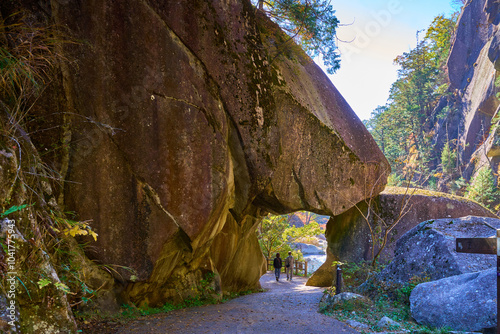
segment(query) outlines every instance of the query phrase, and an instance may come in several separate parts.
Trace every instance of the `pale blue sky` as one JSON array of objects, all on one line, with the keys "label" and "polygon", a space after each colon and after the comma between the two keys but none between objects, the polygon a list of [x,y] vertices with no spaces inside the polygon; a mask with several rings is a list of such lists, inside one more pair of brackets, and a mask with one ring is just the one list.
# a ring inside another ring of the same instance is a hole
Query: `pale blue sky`
[{"label": "pale blue sky", "polygon": [[349,24],[338,28],[338,38],[344,41],[339,43],[339,48],[342,53],[341,69],[329,77],[362,121],[369,118],[371,112],[379,105],[384,105],[387,100],[391,84],[397,79],[397,66],[393,65],[393,60],[399,55],[416,46],[416,31],[427,28],[435,16],[442,14],[448,16],[459,8],[450,0],[332,0],[332,4],[342,24]]}]

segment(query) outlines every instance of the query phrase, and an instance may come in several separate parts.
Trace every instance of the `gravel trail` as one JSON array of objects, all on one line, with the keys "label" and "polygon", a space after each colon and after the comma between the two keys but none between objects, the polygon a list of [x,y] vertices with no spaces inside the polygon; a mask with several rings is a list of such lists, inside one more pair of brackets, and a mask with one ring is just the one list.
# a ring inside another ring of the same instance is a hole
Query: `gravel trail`
[{"label": "gravel trail", "polygon": [[137,333],[180,333],[184,334],[213,333],[268,333],[307,334],[312,333],[353,334],[358,332],[341,322],[317,312],[319,302],[322,296],[323,288],[305,286],[306,278],[296,277],[291,281],[286,281],[286,276],[277,282],[270,271],[259,280],[265,292],[242,296],[222,304],[204,306],[173,311],[165,314],[158,314],[139,319],[119,328],[117,332],[122,334]]}]

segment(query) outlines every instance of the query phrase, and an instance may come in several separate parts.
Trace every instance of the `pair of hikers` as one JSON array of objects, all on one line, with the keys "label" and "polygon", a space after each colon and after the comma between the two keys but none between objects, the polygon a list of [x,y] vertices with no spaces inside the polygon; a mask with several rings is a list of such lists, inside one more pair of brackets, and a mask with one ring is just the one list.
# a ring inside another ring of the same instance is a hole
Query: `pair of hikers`
[{"label": "pair of hikers", "polygon": [[[294,259],[292,255],[291,256],[291,251],[288,251],[288,256],[285,260],[286,272],[287,276],[287,280],[292,280],[292,278]],[[275,270],[276,281],[279,281],[281,269],[282,267],[282,260],[280,257],[280,253],[277,253],[275,259],[274,257],[273,266]]]}]

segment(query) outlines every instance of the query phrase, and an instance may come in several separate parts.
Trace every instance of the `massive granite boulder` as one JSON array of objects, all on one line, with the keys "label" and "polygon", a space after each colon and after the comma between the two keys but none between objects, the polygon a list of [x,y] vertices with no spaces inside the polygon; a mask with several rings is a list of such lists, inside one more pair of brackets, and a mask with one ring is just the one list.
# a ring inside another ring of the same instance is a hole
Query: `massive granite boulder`
[{"label": "massive granite boulder", "polygon": [[68,148],[61,160],[61,174],[68,181],[59,201],[69,210],[77,212],[81,220],[91,220],[99,236],[96,242],[89,240],[88,256],[116,269],[116,279],[126,284],[126,297],[138,304],[158,305],[167,300],[178,300],[195,293],[202,280],[213,279],[216,292],[245,290],[258,287],[258,279],[266,267],[254,232],[260,217],[268,212],[284,213],[304,209],[326,215],[338,215],[363,199],[382,190],[389,170],[388,163],[363,125],[320,68],[247,0],[209,1],[112,1],[86,2],[67,0],[52,2],[52,17],[80,44],[65,48],[68,57],[76,66],[62,66],[64,100],[68,109],[61,137]]},{"label": "massive granite boulder", "polygon": [[[429,219],[450,218],[457,218],[465,216],[476,216],[498,218],[495,214],[475,202],[459,197],[441,193],[421,190],[392,187],[388,187],[372,201],[371,205],[378,218],[372,213],[369,219],[370,224],[375,227],[374,220],[380,219],[390,224],[396,220],[403,206],[407,205],[403,217],[390,233],[388,241],[380,256],[382,262],[393,260],[396,241],[408,231],[420,223]],[[347,211],[337,216],[333,216],[328,223],[325,234],[328,242],[327,262],[317,270],[307,284],[318,286],[330,286],[334,269],[331,265],[332,261],[337,260],[344,262],[358,262],[372,259],[372,248],[371,235],[365,218],[368,211],[368,201],[363,201]]]}]

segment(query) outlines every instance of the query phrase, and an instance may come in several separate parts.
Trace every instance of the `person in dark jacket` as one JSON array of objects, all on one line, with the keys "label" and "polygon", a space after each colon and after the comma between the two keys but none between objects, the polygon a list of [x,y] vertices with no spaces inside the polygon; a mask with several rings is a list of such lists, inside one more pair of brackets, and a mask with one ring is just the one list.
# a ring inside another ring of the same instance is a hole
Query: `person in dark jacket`
[{"label": "person in dark jacket", "polygon": [[280,257],[280,253],[277,253],[275,259],[274,257],[273,265],[275,269],[276,282],[277,281],[279,281],[281,268],[282,268],[282,260]]},{"label": "person in dark jacket", "polygon": [[294,265],[295,260],[294,259],[291,251],[288,252],[288,256],[285,260],[286,269],[287,279],[288,280],[292,281],[292,280]]}]

